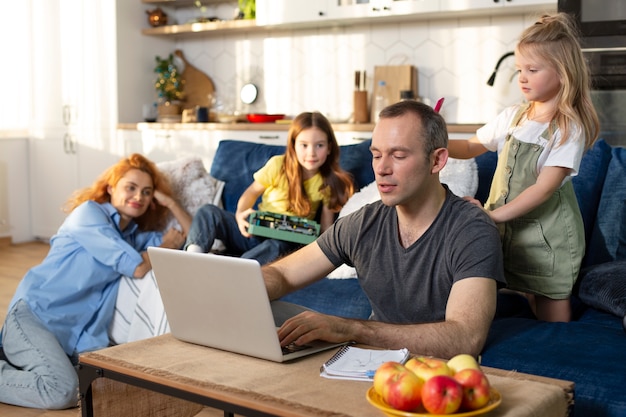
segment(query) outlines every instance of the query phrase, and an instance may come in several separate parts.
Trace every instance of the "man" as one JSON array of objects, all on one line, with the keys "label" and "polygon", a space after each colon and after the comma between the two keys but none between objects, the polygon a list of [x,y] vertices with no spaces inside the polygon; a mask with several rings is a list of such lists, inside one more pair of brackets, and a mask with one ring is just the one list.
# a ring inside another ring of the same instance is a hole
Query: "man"
[{"label": "man", "polygon": [[478,356],[483,346],[495,312],[497,287],[504,284],[501,247],[497,228],[481,208],[455,196],[439,180],[439,173],[447,163],[447,131],[444,119],[427,105],[413,101],[403,101],[383,109],[373,132],[371,148],[375,178],[382,199],[339,220],[316,241],[287,257],[264,267],[263,272],[270,299],[276,299],[320,279],[343,263],[355,266],[361,286],[370,300],[373,312],[370,320],[347,319],[306,311],[285,321],[278,332],[282,344],[303,344],[315,339],[337,342],[350,341],[386,348],[407,348],[413,352],[447,359],[462,352]]}]

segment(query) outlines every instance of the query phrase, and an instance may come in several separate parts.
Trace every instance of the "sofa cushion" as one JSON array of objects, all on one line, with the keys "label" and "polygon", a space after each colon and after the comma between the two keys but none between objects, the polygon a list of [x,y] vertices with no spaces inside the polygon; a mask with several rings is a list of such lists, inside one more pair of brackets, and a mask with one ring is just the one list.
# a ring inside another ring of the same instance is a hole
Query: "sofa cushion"
[{"label": "sofa cushion", "polygon": [[626,199],[623,203],[622,210],[621,222],[617,253],[616,254],[616,260],[626,260]]},{"label": "sofa cushion", "polygon": [[[626,148],[614,147],[607,171],[598,206],[596,219],[588,246],[584,266],[598,264],[612,261],[616,259],[622,225],[626,221],[623,217],[623,206],[626,199],[626,163]],[[588,196],[580,196],[586,199]]]},{"label": "sofa cushion", "polygon": [[600,416],[623,416],[626,411],[626,392],[622,384],[613,382],[617,378],[626,374],[626,361],[621,360],[626,350],[626,338],[621,327],[621,320],[609,314],[596,311],[597,314],[606,316],[615,325],[603,326],[594,323],[579,321],[564,323],[550,323],[528,318],[508,318],[496,319],[492,324],[486,345],[481,355],[482,365],[571,381],[575,383],[575,401],[573,417]]},{"label": "sofa cushion", "polygon": [[283,297],[282,300],[301,305],[322,313],[332,315],[343,317],[361,319],[368,319],[371,313],[371,306],[357,279],[331,279],[325,278],[310,285]]},{"label": "sofa cushion", "polygon": [[615,261],[591,266],[583,269],[578,279],[578,297],[586,304],[600,310],[611,313],[621,318],[626,317],[626,260],[622,261]]},{"label": "sofa cushion", "polygon": [[[201,158],[192,156],[163,162],[156,163],[159,170],[168,178],[173,192],[182,206],[192,215],[203,205],[209,203],[216,204],[220,204],[222,193],[224,183],[211,176],[206,170]],[[181,228],[175,218],[171,215],[166,228],[173,227]]]},{"label": "sofa cushion", "polygon": [[[578,175],[572,178],[572,182],[575,192],[583,220],[587,245],[588,246],[592,233],[595,224],[596,216],[608,167],[611,160],[611,146],[606,143],[603,139],[599,139],[592,148],[587,151],[582,160],[579,169]],[[583,265],[588,264],[584,261]]]},{"label": "sofa cushion", "polygon": [[[225,183],[222,201],[224,208],[229,211],[235,212],[238,199],[252,182],[254,173],[262,167],[271,156],[284,154],[286,146],[271,145],[235,140],[221,140],[211,166],[211,175]],[[371,163],[370,140],[354,145],[345,145],[340,147],[340,167],[352,174],[357,190],[373,181],[374,177]]]},{"label": "sofa cushion", "polygon": [[475,198],[484,204],[488,198],[492,180],[494,175],[497,163],[497,152],[487,152],[476,157],[475,160],[477,164],[478,174],[478,181],[479,181],[477,190],[475,194]]}]

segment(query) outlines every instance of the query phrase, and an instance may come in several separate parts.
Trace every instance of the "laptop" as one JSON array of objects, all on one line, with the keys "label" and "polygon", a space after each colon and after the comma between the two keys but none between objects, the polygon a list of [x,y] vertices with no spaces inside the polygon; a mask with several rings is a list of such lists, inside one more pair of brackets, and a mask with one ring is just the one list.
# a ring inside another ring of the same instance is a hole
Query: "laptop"
[{"label": "laptop", "polygon": [[182,341],[278,362],[283,362],[343,345],[318,341],[302,346],[281,347],[277,333],[278,324],[273,316],[279,314],[278,310],[288,304],[281,302],[270,302],[262,276],[260,264],[255,260],[220,255],[195,253],[149,246],[148,252],[173,337]]}]

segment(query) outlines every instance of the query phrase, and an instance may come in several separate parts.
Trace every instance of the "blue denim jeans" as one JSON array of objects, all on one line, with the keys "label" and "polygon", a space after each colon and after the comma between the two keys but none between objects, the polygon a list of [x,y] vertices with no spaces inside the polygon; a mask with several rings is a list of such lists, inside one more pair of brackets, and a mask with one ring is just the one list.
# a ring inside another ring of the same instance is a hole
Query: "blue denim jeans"
[{"label": "blue denim jeans", "polygon": [[209,203],[199,208],[194,216],[184,248],[192,244],[200,246],[204,252],[209,252],[215,240],[219,238],[225,246],[228,254],[256,260],[263,265],[299,248],[301,245],[291,242],[252,236],[248,238],[243,236],[240,231],[234,214]]},{"label": "blue denim jeans", "polygon": [[74,366],[53,334],[48,330],[32,312],[26,302],[19,300],[7,314],[2,333],[2,345],[6,360],[0,360],[0,402],[26,407],[46,409],[63,409],[77,406],[78,400],[78,378]]}]

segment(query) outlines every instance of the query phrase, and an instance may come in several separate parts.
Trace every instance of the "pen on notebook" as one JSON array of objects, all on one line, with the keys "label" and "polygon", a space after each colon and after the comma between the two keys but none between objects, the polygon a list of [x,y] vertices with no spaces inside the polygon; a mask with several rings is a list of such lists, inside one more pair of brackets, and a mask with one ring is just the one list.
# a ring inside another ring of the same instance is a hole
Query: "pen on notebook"
[{"label": "pen on notebook", "polygon": [[366,374],[365,374],[367,378],[373,378],[376,372],[376,370],[370,370],[366,371]]}]

